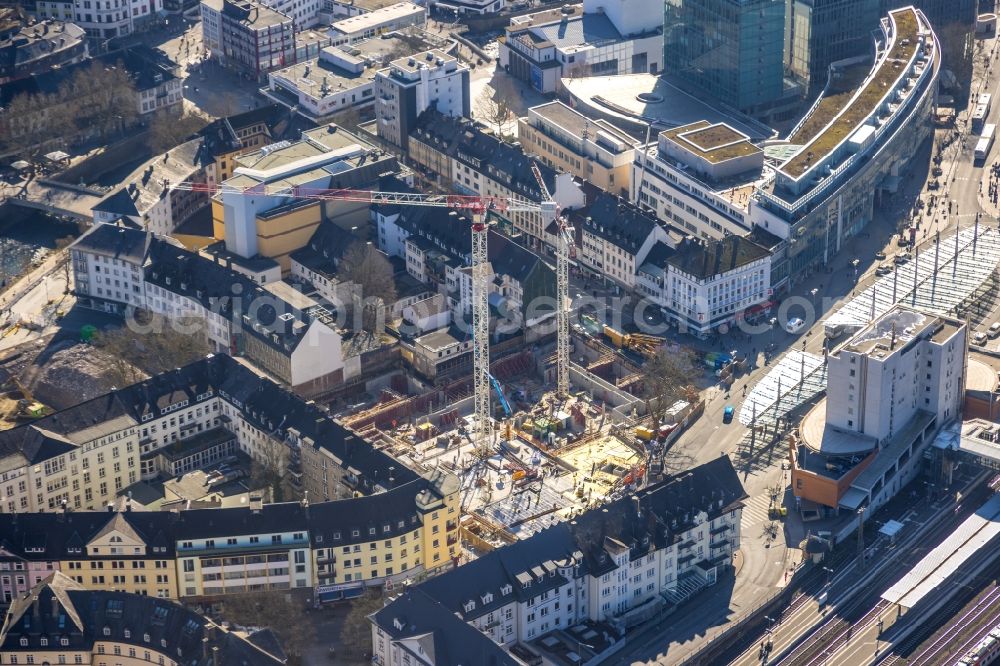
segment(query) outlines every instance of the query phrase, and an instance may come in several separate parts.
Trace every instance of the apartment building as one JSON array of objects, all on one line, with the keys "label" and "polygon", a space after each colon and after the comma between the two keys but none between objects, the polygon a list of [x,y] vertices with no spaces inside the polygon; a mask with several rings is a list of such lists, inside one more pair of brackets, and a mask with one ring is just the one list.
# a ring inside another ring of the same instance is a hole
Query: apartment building
[{"label": "apartment building", "polygon": [[663,70],[663,6],[654,0],[585,0],[583,4],[566,5],[512,18],[500,43],[499,64],[509,73],[542,93],[558,93],[560,80],[566,78],[646,73],[657,74]]},{"label": "apartment building", "polygon": [[729,235],[719,240],[703,240],[687,237],[671,251],[663,253],[661,261],[647,263],[639,268],[636,280],[640,292],[661,307],[680,330],[702,337],[723,326],[731,325],[769,301],[773,291],[771,285],[771,252],[747,237]]},{"label": "apartment building", "polygon": [[[675,603],[714,583],[731,568],[731,556],[739,547],[742,506],[747,496],[728,457],[724,456],[651,486],[638,493],[577,516],[573,522],[560,523],[530,537],[494,551],[407,591],[411,595],[423,595],[420,606],[429,614],[417,621],[426,628],[443,622],[438,613],[454,615],[489,638],[482,645],[500,645],[528,663],[541,656],[535,649],[567,639],[562,632],[585,622],[605,622],[623,630],[655,615],[667,599]],[[394,601],[371,617],[373,654],[378,664],[406,663],[398,653],[413,648],[414,633],[403,614],[409,603],[406,596],[398,611]],[[450,662],[426,654],[416,663],[443,664]]]},{"label": "apartment building", "polygon": [[27,26],[22,18],[11,15],[0,27],[0,84],[84,61],[89,57],[85,32],[74,23],[40,16],[41,21]]},{"label": "apartment building", "polygon": [[273,104],[237,114],[217,119],[198,132],[203,140],[202,150],[211,158],[205,160],[205,182],[212,187],[232,177],[236,164],[235,157],[275,143],[281,135],[280,129],[287,125],[287,115],[283,107]]},{"label": "apartment building", "polygon": [[[434,171],[440,183],[463,194],[499,197],[540,203],[549,199],[541,189],[532,168],[537,168],[548,191],[560,210],[577,209],[585,204],[585,196],[581,185],[574,180],[572,174],[557,171],[524,153],[519,146],[506,143],[487,133],[470,120],[446,115],[432,108],[422,113],[410,134],[408,156],[421,166]],[[510,230],[527,235],[527,244],[534,249],[542,248],[548,236],[541,214],[531,211],[499,211],[492,211]]]},{"label": "apartment building", "polygon": [[700,238],[719,239],[729,234],[743,235],[751,230],[748,211],[756,182],[762,179],[764,153],[744,134],[726,124],[699,121],[663,131],[657,136],[657,144],[635,152],[635,160],[632,166],[631,200],[638,205],[650,209],[662,220]]},{"label": "apartment building", "polygon": [[577,233],[577,261],[596,277],[611,281],[629,290],[635,289],[637,269],[646,262],[650,252],[658,243],[672,247],[676,244],[678,234],[647,212],[614,195],[602,192],[588,192],[588,205],[571,213],[569,218]]},{"label": "apartment building", "polygon": [[518,139],[525,153],[537,155],[547,166],[569,173],[610,193],[628,196],[634,154],[638,141],[604,119],[591,120],[558,100],[530,108],[527,117],[518,118]]},{"label": "apartment building", "polygon": [[188,182],[201,183],[206,182],[206,168],[208,161],[202,151],[203,139],[193,139],[152,158],[132,172],[125,180],[126,185],[109,193],[91,209],[94,223],[107,223],[122,219],[130,221],[135,227],[161,235],[169,235],[195,213],[209,204],[209,199],[206,193],[172,188],[172,184]]},{"label": "apartment building", "polygon": [[925,452],[937,433],[960,415],[964,403],[969,331],[964,321],[921,312],[898,304],[833,350],[827,357],[827,395],[806,414],[800,427],[801,440],[792,452],[792,490],[803,505],[825,516],[852,515],[862,506],[872,513],[919,473]]},{"label": "apartment building", "polygon": [[[452,474],[436,473],[420,476],[329,418],[321,409],[256,374],[226,355],[215,355],[2,434],[16,443],[11,433],[57,436],[59,424],[85,423],[92,432],[105,432],[107,441],[90,452],[107,467],[89,465],[72,474],[72,490],[56,496],[39,514],[30,497],[22,510],[15,497],[0,516],[0,589],[13,598],[53,571],[61,571],[86,587],[188,599],[211,598],[236,591],[271,589],[310,589],[323,601],[362,591],[367,586],[400,581],[427,570],[451,566],[459,555],[459,482]],[[157,476],[160,452],[182,450],[206,434],[224,431],[235,437],[240,450],[254,459],[265,458],[289,470],[293,486],[308,492],[309,501],[265,505],[253,495],[249,506],[172,512],[137,512],[117,498],[126,492],[126,484],[114,483],[115,490],[88,503],[91,487],[100,485],[120,467],[134,483],[139,480],[140,460],[143,477]],[[61,458],[47,450],[31,465],[21,465],[30,480],[35,468],[54,470],[41,480],[60,491],[68,475],[56,470]],[[131,463],[119,465],[118,442],[130,443]],[[20,451],[5,456],[4,467],[14,468],[25,455]]]},{"label": "apartment building", "polygon": [[441,113],[450,116],[469,117],[471,112],[470,95],[470,70],[453,56],[436,49],[393,60],[387,68],[378,71],[374,77],[376,129],[379,137],[406,150],[411,129],[415,126],[419,115],[432,106]]},{"label": "apartment building", "polygon": [[233,632],[215,624],[204,616],[175,602],[137,594],[88,590],[62,573],[54,573],[32,588],[29,593],[17,598],[7,611],[0,635],[0,663],[5,665],[26,664],[105,664],[109,663],[156,664],[163,666],[194,666],[198,664],[244,664],[248,666],[281,666],[287,659],[273,633],[267,629],[252,631],[248,634]]},{"label": "apartment building", "polygon": [[124,313],[132,307],[163,316],[170,320],[186,317],[200,320],[210,345],[218,351],[239,352],[268,374],[303,394],[313,394],[339,384],[344,379],[339,334],[322,321],[322,314],[289,302],[278,292],[267,290],[238,272],[209,258],[188,251],[173,242],[146,232],[109,224],[96,224],[70,247],[75,290],[80,305],[112,313]]}]

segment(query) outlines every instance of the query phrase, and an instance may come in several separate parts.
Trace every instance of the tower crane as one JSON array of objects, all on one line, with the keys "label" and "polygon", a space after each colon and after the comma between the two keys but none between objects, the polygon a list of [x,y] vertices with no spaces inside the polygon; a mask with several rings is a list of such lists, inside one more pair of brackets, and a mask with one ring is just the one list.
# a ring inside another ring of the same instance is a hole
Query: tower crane
[{"label": "tower crane", "polygon": [[[231,185],[190,182],[171,184],[171,189],[205,193],[209,195],[252,197],[256,196],[327,201],[343,201],[384,205],[403,205],[439,207],[468,211],[472,217],[472,299],[474,403],[475,428],[473,442],[477,455],[485,457],[492,451],[492,428],[490,404],[491,382],[490,378],[488,293],[490,280],[487,247],[489,223],[486,215],[491,211],[502,213],[523,212],[541,213],[544,230],[552,220],[559,222],[561,230],[566,228],[559,215],[558,207],[545,186],[538,167],[533,165],[533,171],[547,200],[538,203],[516,197],[480,196],[449,194],[400,193],[349,189],[329,189],[262,182],[246,188]],[[558,390],[561,395],[568,393],[569,360],[568,315],[564,307],[557,307],[557,356]],[[560,259],[557,263],[557,288],[560,306],[568,303],[568,263]],[[556,256],[568,257],[569,249],[561,249]],[[560,248],[567,242],[560,240]]]}]

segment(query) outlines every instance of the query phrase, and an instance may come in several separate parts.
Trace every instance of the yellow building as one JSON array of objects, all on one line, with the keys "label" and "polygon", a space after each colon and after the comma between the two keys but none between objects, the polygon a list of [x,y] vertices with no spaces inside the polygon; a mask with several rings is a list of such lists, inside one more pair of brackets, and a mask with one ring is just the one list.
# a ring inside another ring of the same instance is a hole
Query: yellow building
[{"label": "yellow building", "polygon": [[317,601],[324,602],[359,594],[368,586],[390,586],[418,578],[428,571],[454,565],[461,553],[459,534],[460,484],[457,477],[449,473],[435,473],[369,496],[312,505],[310,522],[315,571]]},{"label": "yellow building", "polygon": [[87,590],[66,576],[56,573],[14,601],[7,612],[0,636],[0,664],[7,666],[66,664],[92,666],[199,666],[233,664],[248,666],[281,666],[287,658],[269,630],[262,630],[257,641],[256,633],[246,636],[229,631],[201,615],[174,602],[127,593]]}]

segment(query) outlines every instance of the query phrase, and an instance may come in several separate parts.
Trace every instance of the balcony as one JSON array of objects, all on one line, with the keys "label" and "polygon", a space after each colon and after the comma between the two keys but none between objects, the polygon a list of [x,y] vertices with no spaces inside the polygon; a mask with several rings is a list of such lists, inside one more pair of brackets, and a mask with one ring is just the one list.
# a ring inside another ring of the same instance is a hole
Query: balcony
[{"label": "balcony", "polygon": [[458,521],[450,520],[446,522],[446,531],[454,531],[458,529]]},{"label": "balcony", "polygon": [[710,536],[715,536],[722,533],[726,532],[732,528],[729,524],[723,524],[719,526],[710,530],[709,532]]}]

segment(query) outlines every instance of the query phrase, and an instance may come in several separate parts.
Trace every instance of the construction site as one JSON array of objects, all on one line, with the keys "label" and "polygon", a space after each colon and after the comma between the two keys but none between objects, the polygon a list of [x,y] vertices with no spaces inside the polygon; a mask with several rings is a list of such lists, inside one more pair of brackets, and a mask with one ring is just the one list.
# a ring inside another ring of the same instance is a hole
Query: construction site
[{"label": "construction site", "polygon": [[[562,397],[552,385],[556,359],[550,347],[513,353],[490,363],[491,402],[490,445],[477,445],[473,382],[468,378],[443,387],[427,387],[406,372],[391,376],[372,408],[343,418],[344,422],[408,467],[420,472],[444,468],[462,477],[463,529],[464,546],[469,558],[523,538],[659,479],[658,457],[700,412],[700,402],[678,401],[655,429],[645,417],[641,366],[620,352],[627,347],[620,334],[595,336],[575,328],[571,337],[570,388]],[[655,352],[653,338],[642,341],[648,353]]]}]

